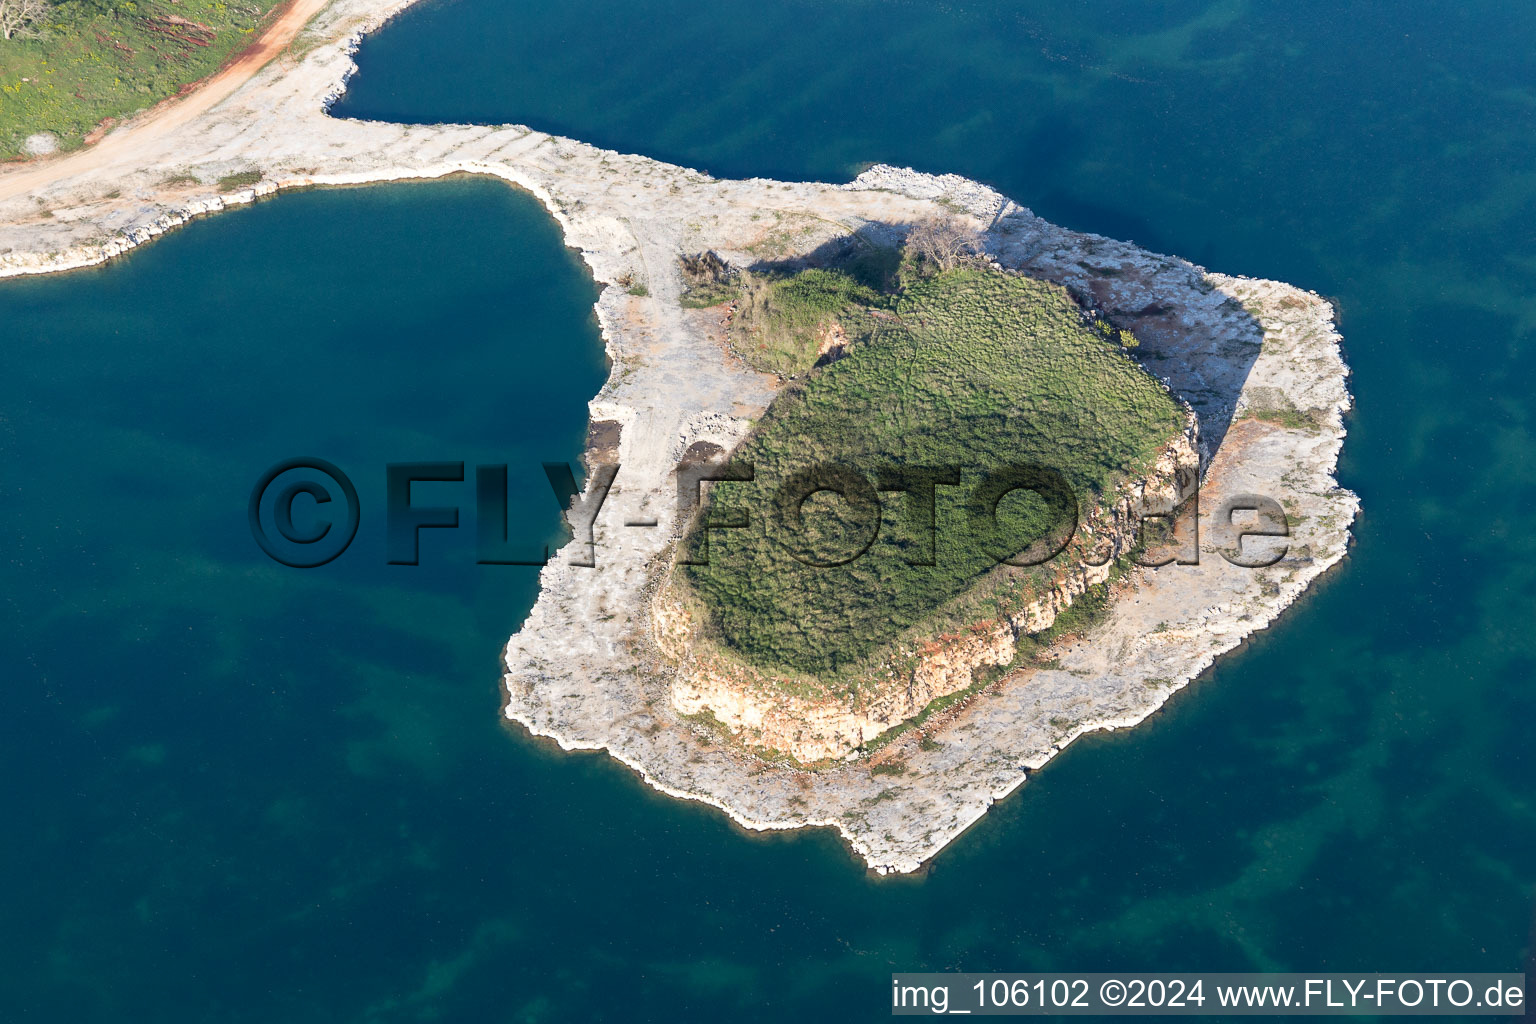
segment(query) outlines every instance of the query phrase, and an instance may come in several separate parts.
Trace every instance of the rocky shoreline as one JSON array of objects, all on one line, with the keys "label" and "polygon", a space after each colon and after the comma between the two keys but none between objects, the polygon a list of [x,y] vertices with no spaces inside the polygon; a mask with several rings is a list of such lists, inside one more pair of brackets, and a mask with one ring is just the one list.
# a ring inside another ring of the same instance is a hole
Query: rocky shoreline
[{"label": "rocky shoreline", "polygon": [[[652,575],[664,548],[635,548],[620,526],[625,506],[613,509],[602,575],[557,564],[545,569],[538,605],[507,648],[506,715],[567,749],[602,749],[627,764],[658,790],[717,806],[746,828],[761,830],[820,825],[835,827],[873,870],[883,873],[916,870],[1080,734],[1135,726],[1245,637],[1265,627],[1318,576],[1344,557],[1358,501],[1333,478],[1349,398],[1330,306],[1318,296],[1279,283],[1206,274],[1198,268],[1121,243],[1055,228],[972,183],[878,167],[847,188],[878,189],[984,201],[968,209],[992,227],[991,246],[1005,264],[1068,284],[1143,339],[1142,359],[1214,427],[1202,441],[1206,457],[1201,499],[1201,563],[1137,571],[1116,598],[1109,619],[1091,635],[1056,652],[1056,668],[1021,671],[997,681],[960,707],[891,743],[873,757],[809,773],[756,757],[715,732],[678,718],[671,679],[646,655],[656,641],[643,627]],[[1262,494],[1281,503],[1293,525],[1287,557],[1266,570],[1237,567],[1220,555],[1225,540],[1212,521],[1227,495]],[[670,513],[670,464],[662,462],[619,497],[636,508]],[[572,630],[573,621],[624,607],[597,629]],[[697,435],[683,432],[668,452],[677,456]],[[638,451],[621,441],[619,459],[627,468]],[[1082,265],[1114,267],[1113,275],[1093,274]],[[630,372],[628,384],[648,375],[644,366]],[[735,438],[723,433],[714,438],[727,449]]]},{"label": "rocky shoreline", "polygon": [[[392,125],[330,118],[325,110],[355,68],[350,57],[361,35],[405,6],[397,1],[336,0],[306,30],[302,55],[278,59],[220,105],[127,162],[72,175],[63,156],[58,175],[40,190],[0,201],[0,276],[54,272],[108,260],[190,219],[288,188],[430,178],[456,173],[492,174],[537,196],[604,287],[596,307],[613,371],[591,406],[592,419],[618,425],[603,450],[621,469],[596,525],[596,568],[575,566],[563,551],[542,571],[540,598],[505,650],[505,715],[568,749],[605,749],[664,793],[712,804],[751,829],[834,826],[874,871],[914,871],[1078,735],[1136,725],[1243,638],[1267,626],[1320,575],[1344,557],[1359,501],[1334,478],[1350,398],[1331,307],[1316,295],[1281,283],[1223,276],[1125,243],[1060,229],[976,182],[881,166],[844,185],[717,180],[699,172],[514,126]],[[678,255],[712,249],[736,263],[795,255],[852,233],[888,240],[905,224],[937,212],[971,217],[986,233],[988,251],[1002,266],[1058,282],[1143,341],[1137,357],[1200,416],[1202,467],[1200,563],[1136,572],[1092,637],[1063,646],[1051,667],[1016,672],[870,758],[811,773],[763,760],[676,714],[669,679],[653,658],[649,596],[672,533],[624,525],[634,519],[674,520],[673,467],[695,443],[731,448],[772,398],[774,382],[731,359],[712,311],[682,309]],[[1226,560],[1215,515],[1226,496],[1267,495],[1282,504],[1293,524],[1287,555],[1271,568],[1245,569]],[[262,174],[256,186],[223,195],[213,185],[222,177],[252,171]]]}]

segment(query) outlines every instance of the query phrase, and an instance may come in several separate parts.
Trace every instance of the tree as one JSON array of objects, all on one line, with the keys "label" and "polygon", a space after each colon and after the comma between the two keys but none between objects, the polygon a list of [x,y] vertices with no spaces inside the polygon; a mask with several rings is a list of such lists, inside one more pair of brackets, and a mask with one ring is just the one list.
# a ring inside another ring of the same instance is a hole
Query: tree
[{"label": "tree", "polygon": [[957,218],[947,217],[930,217],[919,221],[909,231],[906,241],[908,249],[936,265],[942,270],[951,270],[980,256],[984,251],[983,241],[980,233]]},{"label": "tree", "polygon": [[33,25],[42,19],[47,12],[48,6],[45,0],[0,0],[0,35],[6,40],[28,35],[34,34]]}]

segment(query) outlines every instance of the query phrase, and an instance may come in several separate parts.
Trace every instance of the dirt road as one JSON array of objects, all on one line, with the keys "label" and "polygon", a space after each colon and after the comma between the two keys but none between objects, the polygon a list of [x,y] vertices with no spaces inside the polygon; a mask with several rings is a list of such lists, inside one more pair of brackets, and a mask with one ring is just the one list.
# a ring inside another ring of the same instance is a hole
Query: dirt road
[{"label": "dirt road", "polygon": [[192,121],[231,95],[291,42],[308,21],[330,0],[292,0],[254,43],[229,64],[186,95],[166,100],[93,145],[61,156],[30,162],[0,171],[0,202],[33,192],[41,187],[85,173],[122,163],[133,164],[147,147]]}]

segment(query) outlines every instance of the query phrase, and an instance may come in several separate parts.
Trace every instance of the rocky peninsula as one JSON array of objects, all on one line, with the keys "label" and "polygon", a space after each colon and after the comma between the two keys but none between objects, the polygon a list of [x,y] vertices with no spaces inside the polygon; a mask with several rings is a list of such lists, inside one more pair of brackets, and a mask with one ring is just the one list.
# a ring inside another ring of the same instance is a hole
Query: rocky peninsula
[{"label": "rocky peninsula", "polygon": [[[1210,273],[1181,259],[1053,225],[990,189],[968,180],[876,165],[846,184],[732,181],[517,126],[395,125],[331,118],[326,107],[345,87],[358,39],[405,5],[392,0],[337,0],[320,11],[291,47],[220,102],[138,136],[131,121],[90,149],[0,170],[0,277],[100,264],[192,218],[287,189],[474,174],[495,176],[538,197],[604,287],[596,307],[612,370],[592,405],[588,462],[620,466],[595,524],[595,545],[571,544],[542,570],[537,604],[505,648],[505,717],[570,749],[606,750],[662,792],[715,805],[751,830],[833,826],[875,872],[913,872],[1080,734],[1136,725],[1247,636],[1267,626],[1345,554],[1359,501],[1334,478],[1350,399],[1331,306],[1318,295],[1281,283]],[[936,216],[962,219],[979,232],[995,270],[1051,282],[1139,341],[1135,358],[1199,419],[1160,471],[1166,484],[1179,468],[1199,477],[1199,555],[1119,578],[1103,621],[1053,647],[1050,657],[1004,673],[869,752],[858,749],[972,680],[975,667],[1011,663],[1006,649],[1031,623],[964,641],[977,649],[945,651],[925,678],[943,680],[876,708],[818,700],[806,707],[755,706],[739,692],[704,693],[709,681],[668,666],[667,610],[655,600],[680,529],[675,468],[691,452],[733,450],[772,401],[780,382],[732,355],[718,309],[686,309],[680,256],[711,251],[733,266],[795,259],[852,236],[895,243],[905,226]],[[1283,507],[1290,529],[1273,564],[1245,568],[1227,508],[1243,495],[1263,495]],[[776,721],[823,721],[829,764],[812,771],[750,749],[740,733]],[[705,706],[729,708],[735,700],[739,719],[722,730],[688,716]]]}]

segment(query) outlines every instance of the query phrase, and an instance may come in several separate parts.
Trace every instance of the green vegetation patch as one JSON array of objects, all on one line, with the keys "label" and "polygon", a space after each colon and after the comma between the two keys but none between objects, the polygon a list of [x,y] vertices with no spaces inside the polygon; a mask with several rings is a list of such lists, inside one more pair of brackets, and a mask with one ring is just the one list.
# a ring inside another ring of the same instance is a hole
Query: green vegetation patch
[{"label": "green vegetation patch", "polygon": [[67,0],[44,4],[40,17],[8,39],[0,39],[0,160],[22,155],[26,137],[47,131],[57,137],[61,150],[77,148],[85,135],[107,118],[121,119],[170,96],[210,74],[252,42],[261,23],[278,3],[268,0],[229,3],[213,0]]},{"label": "green vegetation patch", "polygon": [[224,176],[218,179],[217,186],[220,192],[232,192],[255,185],[262,179],[262,172],[255,170],[248,170]]},{"label": "green vegetation patch", "polygon": [[[909,633],[954,628],[1016,610],[1052,583],[1055,565],[998,565],[1063,527],[1070,506],[1050,501],[1050,489],[1019,489],[998,498],[984,486],[1027,464],[1053,468],[1069,486],[1079,518],[1121,480],[1140,474],[1185,420],[1174,399],[1115,344],[1093,330],[1065,290],[1049,283],[988,270],[961,269],[911,281],[895,295],[884,295],[838,271],[810,270],[772,285],[762,304],[785,327],[784,336],[835,315],[846,336],[846,355],[789,384],[732,458],[755,466],[755,481],[719,483],[681,543],[683,592],[695,603],[705,638],[753,666],[818,687],[868,671],[877,655],[891,665],[889,645]],[[935,487],[931,524],[914,494],[876,488],[924,468],[952,470],[960,483]],[[794,508],[794,495],[829,473],[846,485],[855,473],[869,483],[862,498],[856,482],[844,488],[850,497],[822,489]],[[701,524],[745,519],[746,527],[702,529]],[[802,368],[810,354],[779,348]]]},{"label": "green vegetation patch", "polygon": [[732,340],[737,352],[757,369],[791,376],[811,369],[827,349],[840,346],[849,333],[862,334],[871,330],[870,310],[887,305],[887,298],[842,270],[809,269],[785,278],[748,273],[740,274],[739,309]]},{"label": "green vegetation patch", "polygon": [[901,285],[904,272],[910,278],[918,273],[918,263],[903,260],[901,250],[858,241],[829,268],[804,269],[796,273],[770,269],[740,271],[723,280],[717,272],[712,278],[701,278],[681,297],[684,307],[699,308],[735,302],[730,334],[732,346],[741,357],[756,369],[789,377],[809,371],[830,351],[840,351],[846,338],[871,331],[871,311],[891,311],[896,300],[888,293]]}]

